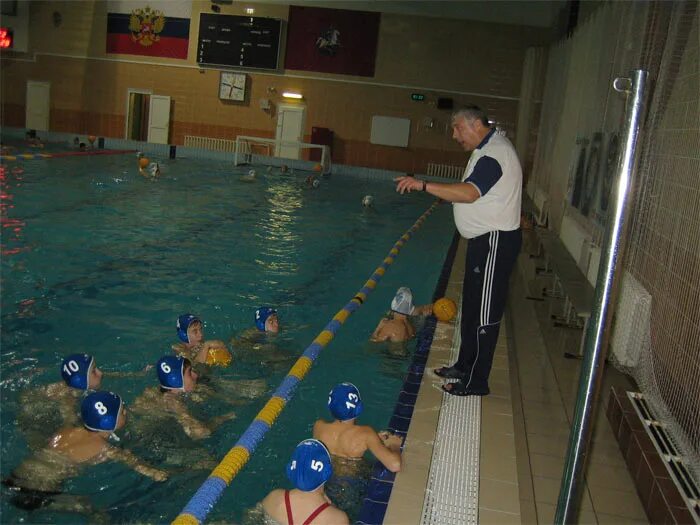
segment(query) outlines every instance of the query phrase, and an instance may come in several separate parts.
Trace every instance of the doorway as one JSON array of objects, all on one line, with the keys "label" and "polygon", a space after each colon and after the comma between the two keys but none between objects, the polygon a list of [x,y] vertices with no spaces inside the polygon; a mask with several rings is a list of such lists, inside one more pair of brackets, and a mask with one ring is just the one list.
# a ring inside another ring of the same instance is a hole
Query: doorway
[{"label": "doorway", "polygon": [[[281,141],[302,142],[305,119],[305,113],[306,107],[297,105],[280,105],[278,108],[278,115],[276,135],[276,140]],[[293,145],[285,145],[277,144],[275,155],[282,158],[296,159],[300,159],[300,147]]]},{"label": "doorway", "polygon": [[27,129],[33,129],[39,131],[47,131],[49,128],[50,104],[50,82],[27,81],[25,125]]},{"label": "doorway", "polygon": [[149,116],[151,91],[133,89],[129,89],[127,95],[127,110],[126,139],[141,141],[147,141],[148,137]]}]

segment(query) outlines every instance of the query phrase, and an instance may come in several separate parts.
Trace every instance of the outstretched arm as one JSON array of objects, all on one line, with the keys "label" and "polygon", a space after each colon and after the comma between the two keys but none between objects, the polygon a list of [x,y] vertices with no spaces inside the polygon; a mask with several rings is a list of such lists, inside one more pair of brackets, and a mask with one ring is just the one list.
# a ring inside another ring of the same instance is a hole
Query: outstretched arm
[{"label": "outstretched arm", "polygon": [[165,481],[168,477],[167,472],[152,467],[144,463],[134,454],[131,451],[110,446],[105,455],[110,459],[121,462],[127,465],[137,472],[156,481]]},{"label": "outstretched arm", "polygon": [[475,185],[470,182],[450,183],[445,183],[429,182],[411,177],[402,176],[394,179],[397,184],[396,191],[402,194],[414,191],[421,191],[425,188],[425,192],[447,201],[455,203],[472,203],[478,199],[481,195]]}]

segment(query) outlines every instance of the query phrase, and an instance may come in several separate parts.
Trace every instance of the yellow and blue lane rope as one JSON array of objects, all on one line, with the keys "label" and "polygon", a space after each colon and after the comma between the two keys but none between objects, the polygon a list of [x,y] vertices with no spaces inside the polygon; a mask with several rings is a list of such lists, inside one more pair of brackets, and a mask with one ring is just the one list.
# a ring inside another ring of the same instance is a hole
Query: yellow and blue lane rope
[{"label": "yellow and blue lane rope", "polygon": [[327,346],[350,315],[359,309],[406,243],[438,205],[439,201],[435,201],[398,240],[380,265],[353,298],[340,310],[317,336],[291,368],[286,377],[237,442],[210,474],[174,521],[172,525],[198,525],[203,522],[233,478],[240,472],[288,402],[293,396],[299,383],[303,380],[323,348]]},{"label": "yellow and blue lane rope", "polygon": [[18,153],[20,154],[6,155],[0,155],[0,162],[5,161],[28,160],[43,159],[50,158],[54,155],[43,153]]}]

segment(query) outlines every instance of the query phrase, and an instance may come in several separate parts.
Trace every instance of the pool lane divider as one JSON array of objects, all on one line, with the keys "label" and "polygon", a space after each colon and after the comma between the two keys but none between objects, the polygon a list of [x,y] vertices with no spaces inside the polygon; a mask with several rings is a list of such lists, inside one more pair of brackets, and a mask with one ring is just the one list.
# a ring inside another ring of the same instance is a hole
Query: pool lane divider
[{"label": "pool lane divider", "polygon": [[116,155],[136,152],[136,150],[95,150],[93,151],[75,151],[46,153],[25,153],[13,155],[0,155],[0,162],[5,161],[30,160],[40,160],[54,158],[103,155]]},{"label": "pool lane divider", "polygon": [[[405,439],[411,421],[437,324],[437,319],[432,315],[427,317],[423,326],[417,336],[416,349],[399,394],[395,408],[387,427]],[[374,464],[364,500],[356,523],[363,525],[379,525],[383,523],[393,488],[395,474],[385,468],[383,464],[377,460]],[[452,242],[447,252],[444,263],[433,294],[433,303],[438,299],[444,297],[460,238],[459,232],[455,231]]]},{"label": "pool lane divider", "polygon": [[350,301],[338,312],[305,350],[302,355],[295,363],[271,397],[236,443],[213,470],[173,522],[173,525],[199,525],[203,522],[234,477],[241,471],[279,415],[293,396],[299,383],[303,380],[321,351],[331,342],[340,328],[352,313],[359,309],[398,255],[401,249],[439,204],[439,200],[434,202],[398,240],[380,265]]}]

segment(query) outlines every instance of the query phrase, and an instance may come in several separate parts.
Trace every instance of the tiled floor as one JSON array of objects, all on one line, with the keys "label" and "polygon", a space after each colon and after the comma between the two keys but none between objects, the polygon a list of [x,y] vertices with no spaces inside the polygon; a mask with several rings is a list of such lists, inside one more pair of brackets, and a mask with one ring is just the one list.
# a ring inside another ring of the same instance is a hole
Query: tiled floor
[{"label": "tiled floor", "polygon": [[[563,358],[564,351],[577,353],[581,335],[581,330],[554,327],[549,319],[550,309],[556,310],[557,306],[552,301],[538,302],[525,299],[530,290],[540,290],[545,283],[542,279],[530,280],[534,273],[533,262],[524,252],[516,269],[509,299],[509,308],[513,342],[510,346],[511,367],[518,371],[513,374],[515,429],[521,513],[524,523],[551,523],[554,516],[568,442],[569,428],[577,392],[580,360]],[[611,385],[618,385],[624,390],[634,388],[627,377],[619,373],[610,366],[606,366],[596,416],[590,457],[586,473],[586,481],[578,523],[649,523],[646,516],[621,453],[605,416],[605,410]]]},{"label": "tiled floor", "polygon": [[[491,395],[481,400],[481,444],[479,464],[479,523],[553,523],[577,388],[580,361],[563,358],[564,351],[578,352],[581,330],[552,327],[549,309],[558,306],[526,300],[529,290],[541,289],[543,282],[525,282],[524,276],[534,275],[533,261],[524,253],[516,269],[505,319],[501,332],[490,379]],[[622,390],[634,388],[626,377],[609,367],[605,372],[596,418],[585,487],[578,522],[608,524],[649,523],[605,415],[610,385],[614,384]],[[425,374],[404,450],[404,469],[397,477],[384,523],[420,523],[432,448],[442,395],[438,390],[440,381],[434,375]],[[449,357],[449,347],[454,327],[439,323],[427,367],[441,366]],[[464,245],[457,254],[446,295],[456,300],[459,296],[463,273]]]}]

